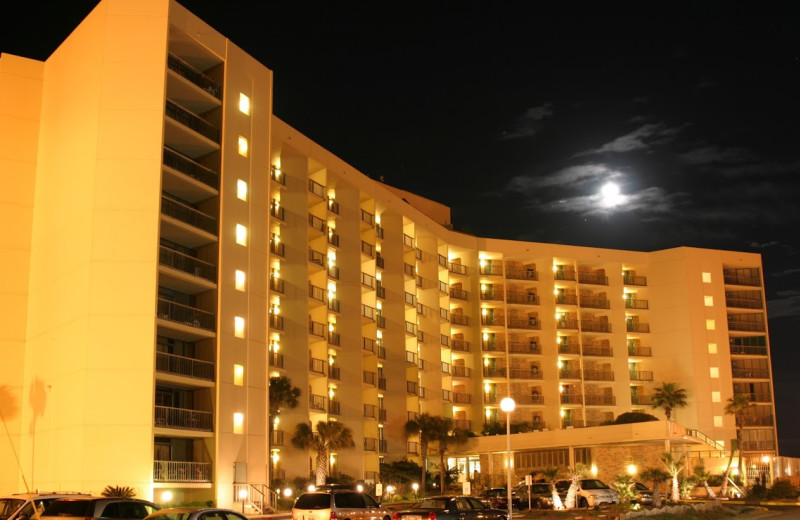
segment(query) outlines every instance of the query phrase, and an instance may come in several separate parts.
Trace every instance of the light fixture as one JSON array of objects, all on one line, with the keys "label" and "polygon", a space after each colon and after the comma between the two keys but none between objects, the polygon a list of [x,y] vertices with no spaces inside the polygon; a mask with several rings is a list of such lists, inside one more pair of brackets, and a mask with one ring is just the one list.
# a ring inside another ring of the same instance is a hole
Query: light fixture
[{"label": "light fixture", "polygon": [[502,411],[506,412],[506,427],[507,449],[507,491],[508,519],[512,519],[512,471],[511,448],[510,417],[515,408],[516,404],[513,398],[509,397],[504,397],[499,404]]}]

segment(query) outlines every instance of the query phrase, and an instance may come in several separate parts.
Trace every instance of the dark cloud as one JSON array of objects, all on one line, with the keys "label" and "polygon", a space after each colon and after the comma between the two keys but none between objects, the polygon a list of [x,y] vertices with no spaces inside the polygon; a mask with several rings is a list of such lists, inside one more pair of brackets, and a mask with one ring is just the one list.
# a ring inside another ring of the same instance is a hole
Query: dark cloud
[{"label": "dark cloud", "polygon": [[664,145],[672,141],[674,137],[682,129],[679,127],[669,127],[661,123],[647,123],[629,133],[624,135],[604,144],[598,148],[587,150],[580,153],[576,156],[606,153],[606,152],[621,153],[643,150],[647,150],[655,146]]},{"label": "dark cloud", "polygon": [[545,103],[545,104],[527,109],[510,128],[501,132],[500,140],[511,140],[536,137],[541,131],[544,125],[544,121],[555,114],[553,103]]}]

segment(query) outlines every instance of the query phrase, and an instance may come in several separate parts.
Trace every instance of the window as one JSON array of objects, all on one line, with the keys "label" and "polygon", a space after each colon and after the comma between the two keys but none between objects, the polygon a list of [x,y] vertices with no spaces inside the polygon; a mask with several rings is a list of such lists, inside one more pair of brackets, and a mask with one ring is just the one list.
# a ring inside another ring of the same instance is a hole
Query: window
[{"label": "window", "polygon": [[715,427],[722,427],[723,425],[723,420],[722,416],[714,416],[713,418],[713,422]]},{"label": "window", "polygon": [[238,364],[234,364],[234,385],[239,386],[243,386],[244,374],[244,369],[243,365]]},{"label": "window", "polygon": [[240,92],[239,99],[239,111],[246,115],[250,115],[250,100],[248,96]]},{"label": "window", "polygon": [[716,354],[717,352],[717,344],[715,343],[708,343],[708,352],[711,354]]},{"label": "window", "polygon": [[244,414],[238,412],[233,414],[233,434],[243,434],[243,428]]},{"label": "window", "polygon": [[705,295],[704,298],[704,305],[707,307],[713,307],[713,296],[707,295]]},{"label": "window", "polygon": [[709,330],[715,330],[715,320],[713,319],[707,319],[706,322],[706,329]]},{"label": "window", "polygon": [[246,157],[248,156],[248,139],[242,136],[238,136],[238,153],[243,156]]},{"label": "window", "polygon": [[721,402],[721,393],[718,391],[713,391],[712,394],[712,402],[718,403]]},{"label": "window", "polygon": [[245,291],[246,287],[246,275],[244,271],[236,269],[235,274],[235,288],[240,291]]},{"label": "window", "polygon": [[703,272],[702,275],[702,279],[703,283],[711,283],[711,273],[707,272]]},{"label": "window", "polygon": [[247,229],[244,225],[238,224],[236,226],[236,243],[240,245],[247,246]]},{"label": "window", "polygon": [[240,338],[244,338],[245,334],[245,321],[243,317],[237,316],[234,319],[234,333],[235,337]]},{"label": "window", "polygon": [[713,378],[719,378],[719,368],[717,367],[710,367],[710,377]]},{"label": "window", "polygon": [[237,181],[237,196],[240,200],[247,201],[248,185],[246,181],[239,179]]}]

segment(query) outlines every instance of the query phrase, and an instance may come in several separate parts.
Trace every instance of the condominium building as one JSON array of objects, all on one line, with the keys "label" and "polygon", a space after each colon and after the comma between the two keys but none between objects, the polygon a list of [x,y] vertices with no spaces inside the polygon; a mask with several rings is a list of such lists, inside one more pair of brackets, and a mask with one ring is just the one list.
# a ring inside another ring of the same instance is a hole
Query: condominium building
[{"label": "condominium building", "polygon": [[[735,419],[723,411],[729,398],[745,394],[753,404],[742,418],[742,450],[755,471],[762,471],[764,457],[777,455],[769,350],[760,255],[689,248],[639,252],[492,239],[454,232],[448,207],[369,178],[272,115],[272,72],[173,0],[103,0],[45,62],[4,54],[0,57],[0,207],[7,223],[2,240],[0,403],[8,439],[0,444],[0,488],[17,491],[26,487],[100,492],[106,485],[130,485],[142,496],[162,501],[161,491],[171,491],[173,503],[212,500],[229,507],[244,497],[252,511],[262,510],[270,481],[309,477],[315,454],[291,446],[296,424],[337,419],[352,429],[356,447],[331,454],[331,473],[371,483],[380,482],[380,463],[408,458],[422,462],[418,440],[404,433],[405,422],[424,412],[453,418],[455,426],[478,432],[487,424],[506,421],[498,401],[508,395],[517,402],[510,422],[549,437],[547,449],[582,446],[570,459],[600,464],[596,443],[642,443],[634,431],[599,425],[629,411],[653,412],[649,399],[662,382],[675,382],[688,391],[688,405],[672,412],[683,448],[721,454],[736,436]],[[268,378],[284,374],[301,390],[300,405],[268,421]],[[457,453],[476,472],[493,464],[478,442]],[[660,449],[671,434],[662,424],[647,440]],[[516,448],[522,455],[535,441],[519,436]],[[610,460],[600,471],[618,472]]]}]

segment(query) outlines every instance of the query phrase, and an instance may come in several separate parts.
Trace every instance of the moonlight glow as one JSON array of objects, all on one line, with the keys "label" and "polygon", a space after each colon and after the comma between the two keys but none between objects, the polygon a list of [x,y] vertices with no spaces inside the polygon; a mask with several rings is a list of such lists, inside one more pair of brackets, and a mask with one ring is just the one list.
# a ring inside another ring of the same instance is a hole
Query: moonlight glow
[{"label": "moonlight glow", "polygon": [[600,189],[600,196],[601,204],[605,207],[614,207],[624,202],[624,197],[620,192],[618,185],[612,182],[608,182]]}]

